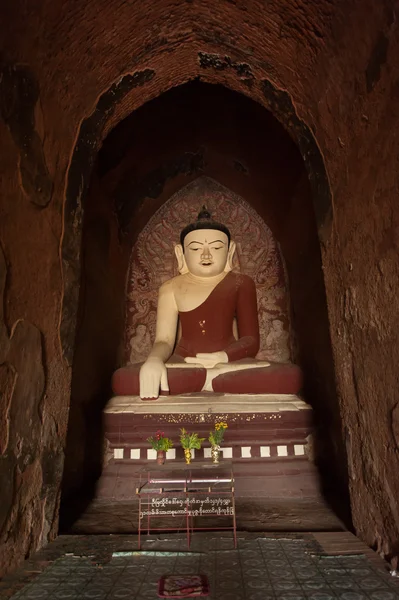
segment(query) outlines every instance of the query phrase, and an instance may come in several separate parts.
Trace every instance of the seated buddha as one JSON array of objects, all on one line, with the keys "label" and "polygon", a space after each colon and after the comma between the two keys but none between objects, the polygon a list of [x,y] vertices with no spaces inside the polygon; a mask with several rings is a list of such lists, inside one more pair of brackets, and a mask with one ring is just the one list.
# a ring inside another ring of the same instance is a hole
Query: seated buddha
[{"label": "seated buddha", "polygon": [[[120,368],[114,374],[112,384],[115,395],[139,395],[143,400],[156,400],[160,395],[171,394],[175,395],[199,392],[211,392],[235,394],[297,394],[302,384],[301,370],[291,363],[279,364],[256,360],[260,338],[255,283],[248,275],[232,272],[232,262],[236,246],[226,226],[213,220],[205,206],[198,216],[198,220],[185,227],[180,235],[180,242],[175,249],[180,274],[164,283],[159,290],[155,341],[146,362]],[[181,337],[176,341],[179,320],[181,327]]]}]

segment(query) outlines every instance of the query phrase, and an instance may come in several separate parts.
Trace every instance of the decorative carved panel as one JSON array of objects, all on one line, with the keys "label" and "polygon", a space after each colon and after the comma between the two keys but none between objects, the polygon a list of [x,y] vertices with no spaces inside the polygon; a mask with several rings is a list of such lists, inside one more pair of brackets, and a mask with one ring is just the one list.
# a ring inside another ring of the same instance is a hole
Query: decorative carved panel
[{"label": "decorative carved panel", "polygon": [[261,345],[258,358],[281,362],[290,360],[288,296],[288,289],[280,250],[270,230],[261,218],[244,199],[210,178],[201,177],[177,192],[156,212],[139,235],[132,252],[129,269],[127,287],[126,339],[125,343],[126,361],[131,363],[143,361],[148,354],[154,339],[156,322],[157,293],[161,284],[178,273],[174,247],[184,226],[196,220],[199,211],[204,203],[215,218],[227,225],[237,245],[234,270],[248,274],[256,282],[261,338]]}]

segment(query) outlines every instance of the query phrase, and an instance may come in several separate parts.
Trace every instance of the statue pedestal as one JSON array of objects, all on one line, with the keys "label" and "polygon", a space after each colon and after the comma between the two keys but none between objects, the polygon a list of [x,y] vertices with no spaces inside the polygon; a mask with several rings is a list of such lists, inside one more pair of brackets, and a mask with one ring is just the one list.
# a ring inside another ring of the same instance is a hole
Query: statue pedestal
[{"label": "statue pedestal", "polygon": [[160,397],[157,401],[144,401],[134,396],[118,396],[111,399],[104,411],[104,427],[106,442],[103,473],[98,483],[96,499],[125,502],[135,498],[139,470],[145,465],[156,464],[156,452],[150,448],[146,439],[160,429],[164,435],[173,439],[176,447],[166,453],[165,472],[176,462],[184,460],[183,451],[179,444],[179,430],[183,427],[206,438],[201,450],[192,451],[193,461],[211,461],[208,435],[215,422],[224,421],[228,423],[222,448],[223,459],[232,460],[236,482],[236,497],[266,496],[272,498],[320,498],[317,470],[312,461],[312,408],[296,395],[227,395],[207,394],[202,392],[198,394]]}]

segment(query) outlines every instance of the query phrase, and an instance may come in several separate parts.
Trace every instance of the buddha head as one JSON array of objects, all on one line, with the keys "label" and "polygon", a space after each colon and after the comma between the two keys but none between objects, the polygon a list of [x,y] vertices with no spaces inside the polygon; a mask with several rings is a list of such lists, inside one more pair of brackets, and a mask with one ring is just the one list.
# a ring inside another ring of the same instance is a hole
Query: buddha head
[{"label": "buddha head", "polygon": [[189,272],[196,276],[205,278],[219,275],[232,269],[232,262],[235,250],[235,244],[231,239],[230,232],[226,226],[213,220],[210,213],[204,206],[198,216],[197,221],[186,226],[182,231],[180,235],[180,244],[176,245],[175,251],[178,262],[179,273],[183,274]]}]

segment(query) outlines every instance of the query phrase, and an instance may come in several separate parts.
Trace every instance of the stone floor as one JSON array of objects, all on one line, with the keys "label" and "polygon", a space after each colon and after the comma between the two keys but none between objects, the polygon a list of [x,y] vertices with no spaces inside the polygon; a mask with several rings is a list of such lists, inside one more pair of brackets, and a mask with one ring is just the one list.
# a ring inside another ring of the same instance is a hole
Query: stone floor
[{"label": "stone floor", "polygon": [[24,564],[22,568],[4,578],[0,583],[0,599],[10,598],[14,600],[43,599],[51,600],[108,599],[148,600],[157,598],[157,582],[161,576],[167,574],[205,573],[209,579],[211,591],[208,600],[341,600],[399,600],[399,580],[389,575],[388,566],[363,554],[328,556],[313,534],[270,534],[240,533],[236,550],[230,534],[212,533],[194,533],[192,544],[188,552],[185,536],[177,534],[166,534],[146,537],[141,551],[137,550],[137,536],[62,536]]}]

